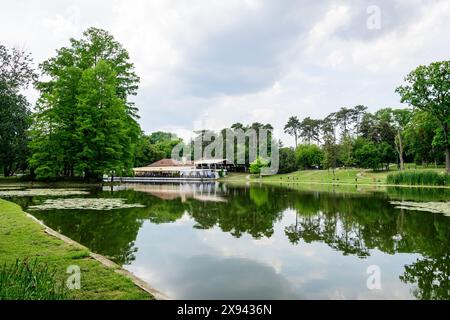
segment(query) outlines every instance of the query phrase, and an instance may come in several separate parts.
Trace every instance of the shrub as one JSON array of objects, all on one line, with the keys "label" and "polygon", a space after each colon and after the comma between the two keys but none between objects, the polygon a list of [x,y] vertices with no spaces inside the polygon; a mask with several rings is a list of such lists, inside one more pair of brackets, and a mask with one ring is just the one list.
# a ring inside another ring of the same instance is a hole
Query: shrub
[{"label": "shrub", "polygon": [[436,172],[430,171],[415,171],[413,172],[400,172],[391,174],[387,176],[386,182],[389,184],[393,184],[398,185],[402,184],[413,185],[427,185],[442,186],[446,186],[450,185],[450,174],[440,174]]},{"label": "shrub", "polygon": [[290,173],[295,171],[298,169],[296,157],[294,149],[292,148],[284,147],[286,148],[280,148],[279,151],[279,168],[278,173]]},{"label": "shrub", "polygon": [[314,145],[299,145],[295,152],[298,165],[301,169],[308,169],[313,168],[320,167],[324,158],[324,152],[318,146],[313,144]]},{"label": "shrub", "polygon": [[250,166],[249,170],[251,174],[260,174],[262,169],[263,168],[268,166],[268,161],[260,157],[257,157],[250,165]]},{"label": "shrub", "polygon": [[0,300],[63,300],[67,299],[67,292],[62,282],[60,284],[55,277],[55,271],[51,271],[46,264],[38,263],[36,259],[33,263],[30,263],[26,260],[21,261],[17,260],[14,264],[8,265],[5,263],[0,269]]}]

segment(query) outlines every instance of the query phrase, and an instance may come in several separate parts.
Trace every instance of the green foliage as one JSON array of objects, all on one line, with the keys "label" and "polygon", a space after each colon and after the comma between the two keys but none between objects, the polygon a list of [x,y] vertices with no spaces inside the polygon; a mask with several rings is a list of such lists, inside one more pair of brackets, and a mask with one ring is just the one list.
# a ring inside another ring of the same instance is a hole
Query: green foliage
[{"label": "green foliage", "polygon": [[391,174],[387,176],[386,182],[389,184],[399,184],[412,185],[425,185],[446,186],[450,186],[450,174],[440,174],[436,172],[428,171],[415,171],[413,172],[400,172]]},{"label": "green foliage", "polygon": [[299,145],[295,151],[296,155],[297,163],[300,168],[305,169],[319,167],[322,163],[324,159],[324,152],[316,145]]},{"label": "green foliage", "polygon": [[279,173],[288,173],[296,171],[298,169],[295,152],[293,148],[289,148],[285,147],[287,148],[280,148],[279,151]]},{"label": "green foliage", "polygon": [[306,141],[307,141],[309,145],[311,142],[315,142],[319,143],[320,141],[320,132],[321,122],[320,120],[312,119],[309,117],[305,117],[300,124],[300,136]]},{"label": "green foliage", "polygon": [[145,166],[152,163],[165,158],[171,158],[171,154],[174,147],[179,144],[183,142],[182,139],[171,133],[158,131],[148,135],[143,134],[139,137],[135,155],[134,166],[137,167]]},{"label": "green foliage", "polygon": [[141,135],[139,138],[138,143],[136,147],[136,150],[134,164],[135,167],[140,167],[145,166],[161,159],[165,158],[165,152],[159,149],[155,145],[150,143],[149,137],[145,135]]},{"label": "green foliage", "polygon": [[427,66],[420,66],[408,74],[405,78],[405,85],[398,87],[395,91],[400,94],[402,102],[406,102],[422,111],[429,113],[440,125],[442,129],[444,148],[446,155],[446,168],[448,173],[450,173],[450,107],[450,75],[450,61],[433,62]]},{"label": "green foliage", "polygon": [[28,141],[27,131],[30,124],[30,114],[29,105],[24,96],[7,87],[4,82],[0,82],[0,142],[0,169],[2,166],[4,176],[8,176],[18,169],[25,169],[27,166],[26,159],[28,155],[28,151],[27,147]]},{"label": "green foliage", "polygon": [[367,142],[355,151],[355,161],[358,166],[364,168],[370,168],[374,170],[378,169],[381,161],[378,149],[373,142]]},{"label": "green foliage", "polygon": [[260,157],[257,157],[250,165],[250,166],[249,170],[251,174],[260,174],[263,167],[268,167],[269,162],[264,159]]},{"label": "green foliage", "polygon": [[[229,128],[225,128],[218,132],[211,130],[204,130],[194,131],[197,135],[194,139],[189,142],[189,148],[191,152],[190,156],[194,159],[194,152],[197,145],[198,150],[195,155],[198,158],[202,157],[216,156],[216,150],[218,151],[222,148],[223,157],[228,159],[239,165],[245,165],[246,167],[250,165],[250,149],[256,152],[256,156],[271,157],[271,152],[272,144],[278,143],[272,136],[273,127],[270,123],[264,124],[256,122],[250,125],[246,125],[239,123],[235,123]],[[261,134],[262,130],[267,130],[265,139],[263,139]],[[268,154],[259,151],[266,149]],[[230,138],[228,142],[224,139]],[[229,145],[231,150],[227,149]]]},{"label": "green foliage", "polygon": [[444,144],[438,137],[438,132],[443,131],[439,127],[439,123],[429,113],[421,111],[415,111],[410,121],[405,128],[405,145],[406,153],[412,156],[414,160],[417,164],[426,164],[443,159],[444,149]]},{"label": "green foliage", "polygon": [[385,168],[387,171],[389,168],[389,164],[395,162],[396,158],[394,149],[390,144],[384,141],[379,143],[375,143],[367,140],[363,138],[357,138],[354,143],[354,157],[355,163],[358,167],[363,168],[369,168],[375,170],[379,170]]},{"label": "green foliage", "polygon": [[353,153],[354,143],[353,139],[349,136],[344,136],[340,145],[339,144],[338,155],[338,159],[341,164],[346,167],[350,167],[354,165],[354,157]]},{"label": "green foliage", "polygon": [[110,34],[101,29],[89,28],[80,40],[70,39],[71,46],[62,48],[58,51],[56,56],[40,64],[41,72],[51,80],[39,82],[36,86],[40,93],[32,129],[32,141],[30,145],[33,152],[30,163],[38,178],[47,178],[57,176],[81,176],[98,179],[105,173],[114,171],[117,176],[129,172],[133,165],[135,149],[140,130],[136,120],[136,107],[126,98],[136,93],[139,78],[135,74],[127,52]]},{"label": "green foliage", "polygon": [[117,88],[116,74],[107,62],[100,60],[95,67],[85,70],[79,83],[78,106],[75,116],[75,135],[77,144],[81,146],[80,151],[76,154],[75,172],[84,172],[87,177],[101,177],[103,173],[116,172],[120,174],[126,170],[132,168],[133,147],[140,129],[135,121],[129,117],[124,101],[116,95]]},{"label": "green foliage", "polygon": [[14,264],[9,265],[5,263],[0,269],[0,300],[64,300],[68,298],[68,294],[62,281],[58,281],[55,276],[55,270],[51,270],[45,263],[38,263],[37,259],[30,263],[27,259],[21,261],[17,260]]},{"label": "green foliage", "polygon": [[322,122],[321,130],[322,132],[323,144],[322,148],[324,152],[324,157],[322,163],[323,167],[327,169],[333,168],[332,169],[336,168],[337,164],[338,151],[338,147],[336,143],[336,135],[335,131],[336,119],[334,114],[329,114]]},{"label": "green foliage", "polygon": [[292,116],[294,117],[290,117],[284,128],[284,132],[289,135],[294,136],[295,142],[295,147],[297,147],[298,143],[298,137],[300,133],[301,128],[301,124],[299,120],[296,116]]},{"label": "green foliage", "polygon": [[32,60],[29,55],[22,51],[15,49],[10,50],[0,44],[0,145],[0,169],[3,169],[3,174],[6,177],[18,170],[25,170],[27,167],[27,159],[29,151],[27,147],[28,143],[28,136],[27,131],[30,125],[30,115],[29,104],[24,96],[20,94],[20,90],[27,88],[28,84],[35,79],[36,75],[31,67]]},{"label": "green foliage", "polygon": [[379,153],[380,165],[384,165],[386,170],[389,170],[389,166],[390,164],[395,162],[396,160],[395,151],[393,147],[389,144],[387,142],[383,142],[379,144],[378,143],[377,148]]}]

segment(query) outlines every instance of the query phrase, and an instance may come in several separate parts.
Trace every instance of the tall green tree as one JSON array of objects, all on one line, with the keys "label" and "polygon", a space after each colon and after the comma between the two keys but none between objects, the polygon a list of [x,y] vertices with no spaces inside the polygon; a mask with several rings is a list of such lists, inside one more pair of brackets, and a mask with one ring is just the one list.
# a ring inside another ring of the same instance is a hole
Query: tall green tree
[{"label": "tall green tree", "polygon": [[291,116],[293,117],[290,117],[284,128],[284,132],[294,137],[295,141],[295,148],[297,148],[298,144],[298,137],[300,133],[301,128],[301,124],[299,120],[296,116]]},{"label": "tall green tree", "polygon": [[0,82],[0,168],[2,168],[5,177],[10,176],[16,169],[26,169],[27,150],[28,138],[27,131],[30,124],[30,115],[29,104],[24,96],[7,87],[4,82]]},{"label": "tall green tree", "polygon": [[[139,78],[134,72],[133,64],[129,60],[128,52],[106,31],[95,28],[89,28],[80,40],[70,39],[70,46],[59,49],[56,56],[42,63],[40,67],[45,80],[38,82],[37,88],[40,92],[33,124],[31,148],[33,152],[30,163],[39,178],[58,176],[81,176],[98,178],[103,173],[113,171],[127,171],[131,166],[138,134],[137,111],[133,103],[128,100],[128,96],[136,94]],[[105,117],[101,119],[97,116],[101,114]],[[113,120],[112,115],[118,117]],[[127,131],[128,138],[124,137]],[[93,161],[98,156],[98,161]]]},{"label": "tall green tree", "polygon": [[406,76],[404,85],[397,88],[396,92],[400,94],[402,103],[403,101],[414,107],[429,113],[438,121],[442,129],[445,153],[446,157],[446,171],[450,173],[450,94],[450,61],[433,62],[427,66],[420,66]]},{"label": "tall green tree", "polygon": [[340,126],[342,135],[344,137],[349,135],[350,134],[351,126],[353,122],[354,113],[352,109],[350,108],[342,107],[340,110],[335,113],[336,120],[338,125]]},{"label": "tall green tree", "polygon": [[18,169],[26,169],[27,165],[28,147],[28,129],[30,125],[30,113],[29,104],[26,99],[20,92],[20,90],[27,88],[30,82],[35,81],[36,75],[32,67],[32,61],[31,56],[23,51],[14,48],[10,49],[0,44],[0,163],[4,176],[8,176]]},{"label": "tall green tree", "polygon": [[413,157],[414,161],[418,164],[428,165],[433,162],[436,163],[440,158],[444,159],[443,156],[444,153],[443,146],[438,143],[438,139],[435,139],[437,135],[437,130],[441,130],[438,123],[435,118],[430,115],[429,113],[418,110],[416,110],[413,114],[410,121],[407,125],[404,132],[405,134],[405,147],[406,153]]},{"label": "tall green tree", "polygon": [[322,122],[321,129],[322,133],[324,156],[322,163],[326,169],[332,169],[334,175],[337,164],[337,158],[338,154],[335,128],[337,120],[334,112],[326,117]]},{"label": "tall green tree", "polygon": [[312,119],[309,117],[305,117],[307,118],[303,119],[300,125],[300,136],[309,144],[311,144],[312,140],[314,142],[320,143],[320,134],[321,122],[320,120]]},{"label": "tall green tree", "polygon": [[377,121],[376,127],[378,125],[379,137],[378,142],[383,142],[390,143],[393,148],[395,148],[398,158],[398,162],[400,170],[404,170],[404,132],[405,128],[411,119],[411,109],[399,109],[385,108],[377,111],[376,115]]},{"label": "tall green tree", "polygon": [[115,172],[120,173],[126,172],[133,167],[134,149],[140,129],[136,122],[129,117],[124,100],[117,96],[117,77],[111,65],[103,60],[99,60],[95,67],[85,70],[78,85],[78,98],[77,112],[75,118],[75,135],[78,139],[77,144],[81,147],[76,156],[75,171],[84,173],[85,177],[98,179],[105,173]]},{"label": "tall green tree", "polygon": [[363,105],[358,105],[352,108],[351,119],[354,125],[354,130],[357,136],[360,134],[360,130],[361,124],[363,118],[366,113],[367,107]]},{"label": "tall green tree", "polygon": [[400,170],[405,170],[404,163],[404,132],[405,128],[410,121],[412,115],[411,110],[407,109],[393,109],[392,112],[393,123],[397,133],[395,139],[395,148],[399,158]]}]

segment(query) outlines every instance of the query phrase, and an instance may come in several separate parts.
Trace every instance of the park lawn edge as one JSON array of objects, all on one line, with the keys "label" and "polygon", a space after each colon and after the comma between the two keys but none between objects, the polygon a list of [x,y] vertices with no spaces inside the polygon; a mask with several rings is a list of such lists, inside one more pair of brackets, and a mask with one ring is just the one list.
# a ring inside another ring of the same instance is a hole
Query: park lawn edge
[{"label": "park lawn edge", "polygon": [[58,281],[65,281],[71,274],[67,274],[67,268],[74,265],[79,266],[81,273],[81,290],[69,290],[69,298],[79,300],[143,300],[164,299],[164,295],[155,290],[143,281],[103,256],[91,252],[85,247],[44,225],[37,219],[23,211],[19,205],[0,198],[0,261],[2,265],[14,263],[18,259],[36,260],[41,263],[45,263],[54,270]]}]

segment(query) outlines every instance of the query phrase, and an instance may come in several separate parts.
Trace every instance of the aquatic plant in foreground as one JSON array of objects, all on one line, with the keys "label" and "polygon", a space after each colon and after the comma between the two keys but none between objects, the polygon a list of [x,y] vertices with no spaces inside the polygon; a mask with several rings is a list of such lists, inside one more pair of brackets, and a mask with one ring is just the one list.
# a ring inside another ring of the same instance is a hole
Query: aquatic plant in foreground
[{"label": "aquatic plant in foreground", "polygon": [[130,204],[125,203],[126,199],[118,198],[64,198],[62,199],[47,199],[42,203],[37,205],[29,206],[28,210],[56,210],[60,209],[71,210],[109,210],[129,208],[142,208],[146,205],[136,204],[138,203]]},{"label": "aquatic plant in foreground", "polygon": [[0,197],[16,197],[39,196],[62,196],[83,195],[87,195],[90,193],[84,190],[78,189],[26,189],[24,190],[0,190]]}]

